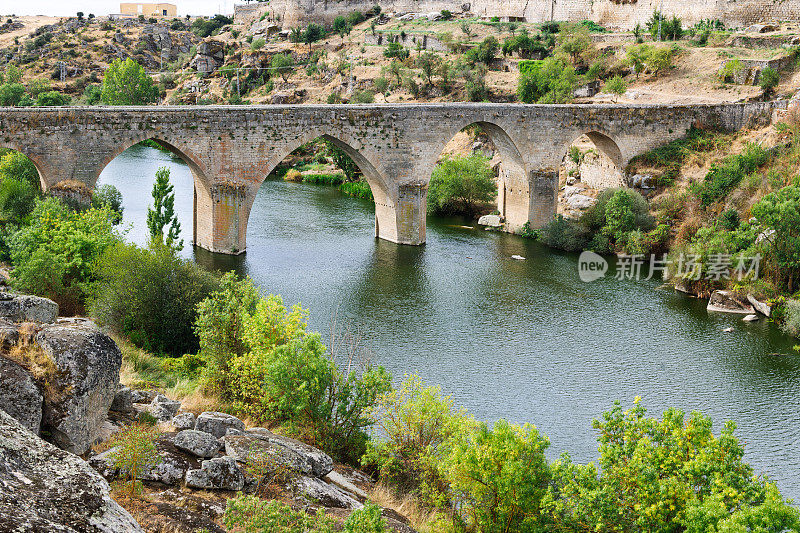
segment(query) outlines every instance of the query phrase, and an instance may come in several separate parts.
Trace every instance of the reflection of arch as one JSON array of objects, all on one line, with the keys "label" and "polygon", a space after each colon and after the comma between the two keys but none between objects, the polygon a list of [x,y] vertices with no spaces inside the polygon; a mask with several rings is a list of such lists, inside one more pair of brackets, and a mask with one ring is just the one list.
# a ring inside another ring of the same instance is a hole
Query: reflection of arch
[{"label": "reflection of arch", "polygon": [[0,141],[0,148],[5,148],[13,150],[20,153],[30,159],[36,169],[39,176],[41,190],[46,192],[48,186],[43,169],[45,167],[45,163],[37,155],[26,153],[25,149],[20,146],[16,143],[13,143],[9,141]]}]

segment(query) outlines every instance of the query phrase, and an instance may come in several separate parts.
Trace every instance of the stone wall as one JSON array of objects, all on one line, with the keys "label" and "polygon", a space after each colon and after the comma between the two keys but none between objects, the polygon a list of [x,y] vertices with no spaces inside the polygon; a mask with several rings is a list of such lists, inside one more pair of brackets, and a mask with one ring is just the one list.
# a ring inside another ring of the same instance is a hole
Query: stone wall
[{"label": "stone wall", "polygon": [[92,188],[104,167],[127,148],[146,139],[155,139],[184,160],[192,171],[195,183],[194,242],[214,252],[240,253],[245,250],[249,212],[261,183],[286,156],[301,145],[323,136],[345,151],[362,171],[373,192],[376,206],[376,236],[401,244],[421,244],[425,239],[425,207],[427,186],[442,151],[455,134],[470,124],[480,124],[497,148],[504,169],[501,189],[508,229],[519,230],[527,221],[536,228],[550,220],[555,212],[558,168],[573,141],[584,134],[620,169],[634,156],[684,135],[691,126],[711,126],[733,130],[770,120],[775,103],[758,103],[686,106],[562,105],[490,104],[481,103],[417,104],[133,107],[0,108],[0,146],[19,150],[33,160],[47,189],[72,179]]},{"label": "stone wall", "polygon": [[759,22],[776,20],[789,21],[800,21],[800,0],[699,0],[692,2],[677,0],[479,0],[464,1],[450,0],[273,0],[268,3],[252,5],[236,6],[236,21],[245,22],[252,21],[266,11],[279,16],[284,28],[288,28],[313,22],[331,23],[336,16],[358,10],[365,12],[377,3],[386,12],[407,12],[430,13],[447,9],[453,12],[467,11],[475,15],[486,17],[497,16],[505,20],[524,20],[530,22],[591,20],[612,29],[630,30],[638,23],[644,24],[651,16],[654,10],[659,9],[667,16],[678,15],[686,26],[690,26],[703,19],[719,19],[729,27],[742,27]]}]

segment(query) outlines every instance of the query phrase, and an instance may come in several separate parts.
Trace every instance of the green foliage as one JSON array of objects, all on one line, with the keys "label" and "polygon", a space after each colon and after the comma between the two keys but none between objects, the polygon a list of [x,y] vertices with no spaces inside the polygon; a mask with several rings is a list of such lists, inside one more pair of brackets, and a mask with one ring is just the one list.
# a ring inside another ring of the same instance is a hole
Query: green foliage
[{"label": "green foliage", "polygon": [[259,50],[265,46],[266,42],[267,41],[263,38],[255,38],[250,44],[250,49],[254,51],[255,51]]},{"label": "green foliage", "polygon": [[383,438],[370,440],[365,455],[361,458],[362,465],[377,470],[381,480],[400,487],[403,491],[412,491],[430,506],[444,505],[448,487],[439,467],[448,452],[449,441],[469,429],[475,423],[463,411],[455,408],[451,397],[442,395],[439,387],[426,387],[418,375],[407,376],[399,388],[387,392],[378,397],[369,414]]},{"label": "green foliage", "polygon": [[357,89],[354,93],[349,103],[362,104],[368,104],[374,102],[374,93],[369,90],[364,90],[358,91]]},{"label": "green foliage", "polygon": [[800,275],[800,186],[792,185],[771,193],[764,197],[751,208],[751,213],[762,227],[775,232],[769,239],[769,252],[773,255],[778,268],[779,283],[787,283],[789,292],[793,292],[796,288],[795,283]]},{"label": "green foliage", "polygon": [[140,479],[142,474],[151,468],[156,466],[163,460],[156,449],[156,442],[160,434],[159,430],[151,425],[139,423],[135,423],[120,430],[114,437],[112,443],[116,448],[110,455],[114,465],[126,479],[131,497],[141,489]]},{"label": "green foliage", "polygon": [[[567,454],[551,465],[554,482],[543,505],[551,515],[558,531],[684,531],[688,532],[731,531],[777,531],[796,530],[799,525],[798,512],[781,499],[773,484],[754,476],[751,467],[742,461],[744,450],[734,435],[735,423],[726,422],[719,437],[713,436],[711,419],[695,412],[686,420],[682,411],[674,409],[665,411],[661,420],[647,417],[637,398],[633,408],[623,412],[618,403],[593,424],[599,435],[600,450],[599,469],[592,464],[584,466],[573,464]],[[756,529],[738,528],[737,524],[755,525]]]},{"label": "green foliage", "polygon": [[547,494],[551,475],[544,453],[549,444],[546,437],[541,436],[534,426],[527,424],[521,427],[510,424],[504,420],[499,420],[490,430],[484,422],[475,429],[460,435],[451,452],[441,466],[450,485],[454,506],[454,518],[468,531],[496,532],[515,531],[543,531],[547,519],[541,514],[543,500]]},{"label": "green foliage", "polygon": [[347,18],[341,15],[335,17],[333,23],[333,32],[343,37],[348,34],[352,31],[352,24],[348,22]]},{"label": "green foliage", "polygon": [[574,91],[578,78],[574,67],[561,59],[552,57],[540,61],[526,61],[525,70],[521,69],[517,93],[518,98],[525,103],[564,103],[572,100]]},{"label": "green foliage", "polygon": [[615,76],[604,84],[603,91],[618,96],[624,95],[627,90],[627,86],[623,78],[617,75]]},{"label": "green foliage", "polygon": [[6,64],[4,80],[6,84],[19,84],[21,81],[24,73],[22,69],[11,63]]},{"label": "green foliage", "polygon": [[684,138],[672,141],[660,147],[635,157],[631,162],[631,165],[642,164],[653,167],[664,168],[664,173],[660,179],[660,184],[665,185],[671,184],[677,176],[685,160],[694,152],[707,152],[725,147],[730,140],[711,131],[703,130],[692,127]]},{"label": "green foliage", "polygon": [[325,32],[324,28],[320,25],[315,23],[310,23],[301,34],[301,42],[309,45],[309,48],[313,42],[317,42],[325,36]]},{"label": "green foliage", "polygon": [[781,324],[781,329],[786,333],[795,337],[800,337],[800,300],[794,300],[790,299],[785,302],[783,312],[783,320]]},{"label": "green foliage", "polygon": [[389,58],[395,58],[400,60],[404,60],[408,58],[410,54],[409,50],[404,47],[404,46],[397,42],[390,42],[386,47],[383,52],[384,57]]},{"label": "green foliage", "polygon": [[87,86],[84,90],[83,97],[87,105],[96,105],[100,103],[102,98],[102,85],[98,84],[92,84]]},{"label": "green foliage", "polygon": [[180,230],[180,224],[174,211],[174,198],[173,185],[169,183],[170,170],[166,167],[160,167],[156,173],[156,181],[152,189],[153,207],[148,209],[147,218],[147,225],[153,242],[180,251],[183,247],[183,240],[179,240]]},{"label": "green foliage", "polygon": [[744,69],[744,65],[738,58],[734,58],[734,59],[727,61],[718,72],[718,75],[722,81],[732,82],[734,77],[741,73]]},{"label": "green foliage", "polygon": [[331,141],[326,139],[325,141],[325,149],[327,154],[332,160],[334,164],[344,172],[348,180],[355,180],[361,175],[361,171],[357,165],[344,150]]},{"label": "green foliage", "polygon": [[468,215],[473,215],[478,212],[480,205],[491,201],[497,196],[497,188],[488,158],[478,153],[465,157],[444,157],[434,171],[429,185],[428,196],[428,211],[432,213],[460,213]]},{"label": "green foliage", "polygon": [[122,220],[123,215],[122,196],[120,191],[114,186],[110,184],[103,184],[96,187],[93,192],[91,202],[93,207],[100,208],[106,208],[116,215],[114,221],[115,224],[119,224]]},{"label": "green foliage", "polygon": [[559,215],[540,229],[540,240],[549,247],[566,251],[579,251],[585,249],[590,239],[590,234],[586,227],[582,224],[571,219],[567,219]]},{"label": "green foliage", "polygon": [[3,176],[0,182],[0,213],[4,221],[9,221],[17,224],[21,224],[27,216],[31,213],[40,194],[38,188],[25,179],[19,179],[8,176]]},{"label": "green foliage", "polygon": [[107,105],[143,105],[155,101],[158,96],[158,90],[152,78],[146,73],[144,68],[131,58],[123,60],[115,59],[106,71],[102,84],[101,101]]},{"label": "green foliage", "polygon": [[681,38],[683,34],[682,22],[678,17],[674,15],[670,18],[663,16],[660,11],[655,10],[646,25],[647,29],[652,36],[654,40],[658,40],[660,30],[661,40],[677,40]]},{"label": "green foliage", "polygon": [[10,151],[0,157],[0,180],[10,178],[27,182],[38,191],[40,190],[40,177],[37,169],[33,162],[22,153],[15,151]]},{"label": "green foliage", "polygon": [[15,106],[19,104],[25,93],[25,88],[22,84],[16,83],[7,83],[0,86],[0,106]]},{"label": "green foliage", "polygon": [[657,76],[659,74],[672,66],[676,52],[671,48],[663,47],[659,47],[647,44],[638,44],[627,48],[625,62],[632,67],[637,77],[643,72],[647,71]]},{"label": "green foliage", "polygon": [[339,190],[346,195],[359,198],[374,200],[373,194],[369,185],[365,180],[359,180],[361,181],[344,182],[339,186]]},{"label": "green foliage", "polygon": [[236,497],[228,499],[222,521],[228,531],[247,533],[334,533],[336,529],[334,520],[325,516],[324,511],[320,508],[314,517],[301,510],[296,511],[287,505],[277,500],[264,500],[252,495],[244,495],[240,493]]},{"label": "green foliage", "polygon": [[777,70],[770,67],[766,67],[761,72],[759,78],[759,85],[765,94],[771,94],[778,85],[780,81],[780,76]]},{"label": "green foliage", "polygon": [[610,31],[593,21],[589,20],[582,20],[579,24],[585,27],[589,31],[593,33],[607,33]]},{"label": "green foliage", "polygon": [[60,304],[61,313],[68,316],[82,311],[85,298],[95,277],[94,264],[104,251],[119,240],[112,223],[113,215],[106,209],[91,209],[81,212],[72,211],[56,198],[36,199],[36,204],[30,216],[30,223],[12,235],[8,241],[11,259],[15,267],[12,273],[12,285],[22,291],[47,297]]},{"label": "green foliage", "polygon": [[384,533],[387,529],[386,521],[382,516],[382,511],[380,507],[372,503],[367,502],[363,507],[352,512],[343,525],[342,533]]},{"label": "green foliage", "polygon": [[764,149],[753,143],[747,143],[744,150],[741,154],[737,154],[726,157],[720,164],[714,164],[701,183],[694,184],[692,188],[693,193],[699,197],[703,205],[707,206],[727,196],[742,180],[746,176],[750,174],[766,163],[768,155]]},{"label": "green foliage", "polygon": [[720,214],[719,219],[719,223],[722,229],[730,231],[734,231],[739,227],[741,222],[739,214],[735,209],[732,208],[727,210]]},{"label": "green foliage", "polygon": [[208,19],[201,17],[194,20],[191,26],[191,31],[199,37],[203,38],[208,37],[222,28],[222,27],[233,23],[232,18],[218,14],[212,18]]},{"label": "green foliage", "polygon": [[[504,41],[502,47],[502,52],[505,57],[517,53],[519,57],[525,59],[530,58],[535,54],[540,54],[540,57],[545,55],[548,51],[547,45],[543,43],[540,35],[532,37],[525,32],[521,32],[520,34],[509,38]],[[520,63],[520,72],[522,72],[522,66]]]},{"label": "green foliage", "polygon": [[500,48],[499,44],[496,38],[492,36],[488,36],[476,47],[469,50],[464,56],[464,57],[470,64],[481,63],[488,66],[494,59]]},{"label": "green foliage", "polygon": [[57,91],[48,91],[39,94],[36,98],[36,106],[65,106],[70,104],[70,97]]},{"label": "green foliage", "polygon": [[294,66],[294,62],[290,55],[286,54],[274,54],[271,60],[271,68],[282,77],[285,83],[286,81],[287,83],[289,75],[293,72]]},{"label": "green foliage", "polygon": [[621,240],[626,233],[634,229],[640,229],[650,221],[647,218],[649,209],[646,200],[637,192],[630,189],[611,189],[614,191],[612,196],[607,200],[605,211],[605,227],[610,234],[617,240]]},{"label": "green foliage", "polygon": [[136,345],[144,348],[152,353],[178,356],[196,351],[200,345],[192,327],[197,315],[197,305],[218,287],[218,282],[213,275],[201,269],[194,261],[178,257],[172,249],[156,244],[150,249],[143,249],[131,244],[120,243],[107,249],[97,262],[95,271],[98,279],[89,306],[93,316],[116,332],[124,334]]},{"label": "green foliage", "polygon": [[383,76],[380,76],[373,81],[375,89],[378,93],[385,94],[389,87],[389,80]]}]

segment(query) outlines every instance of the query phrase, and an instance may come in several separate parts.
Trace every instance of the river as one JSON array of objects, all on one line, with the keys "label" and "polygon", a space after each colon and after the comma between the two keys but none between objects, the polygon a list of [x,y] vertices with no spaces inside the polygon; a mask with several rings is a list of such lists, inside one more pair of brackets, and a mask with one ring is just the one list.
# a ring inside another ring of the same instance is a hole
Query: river
[{"label": "river", "polygon": [[[399,382],[405,373],[418,373],[428,384],[436,384],[481,420],[508,419],[517,423],[532,423],[551,438],[550,458],[568,450],[576,462],[597,460],[597,441],[590,423],[618,400],[627,408],[638,395],[653,416],[672,406],[686,411],[699,410],[713,418],[717,432],[725,420],[735,420],[749,463],[776,481],[784,495],[800,501],[800,360],[790,339],[766,321],[743,323],[740,317],[706,313],[705,302],[661,289],[655,281],[617,280],[610,276],[588,284],[578,280],[576,255],[557,253],[539,244],[511,235],[465,228],[466,221],[428,218],[426,246],[400,246],[374,238],[373,206],[368,201],[350,198],[331,187],[269,180],[263,184],[251,212],[246,254],[238,257],[215,255],[187,245],[183,253],[209,268],[231,270],[249,275],[264,291],[281,294],[287,305],[299,302],[311,310],[310,327],[328,337],[331,322],[357,329],[376,360]],[[180,160],[158,150],[136,146],[108,164],[98,183],[113,183],[123,193],[128,240],[142,244],[147,241],[146,212],[156,168],[169,166],[184,238],[191,241],[193,184],[190,171]]]}]

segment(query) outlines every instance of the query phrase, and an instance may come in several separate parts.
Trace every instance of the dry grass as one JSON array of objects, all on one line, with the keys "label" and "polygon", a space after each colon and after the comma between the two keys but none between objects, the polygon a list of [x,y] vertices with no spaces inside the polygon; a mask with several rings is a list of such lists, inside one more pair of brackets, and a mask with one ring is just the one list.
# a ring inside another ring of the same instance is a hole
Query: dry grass
[{"label": "dry grass", "polygon": [[34,336],[37,330],[35,325],[31,323],[22,323],[19,329],[19,341],[4,355],[9,359],[14,361],[27,370],[42,389],[46,400],[51,403],[60,403],[71,391],[72,385],[65,386],[59,382],[59,376],[63,374],[52,357],[34,342]]},{"label": "dry grass", "polygon": [[369,500],[381,507],[391,509],[408,519],[412,527],[422,533],[440,532],[448,528],[443,528],[444,524],[449,522],[442,513],[425,508],[412,494],[399,494],[393,489],[379,482],[369,493]]}]

